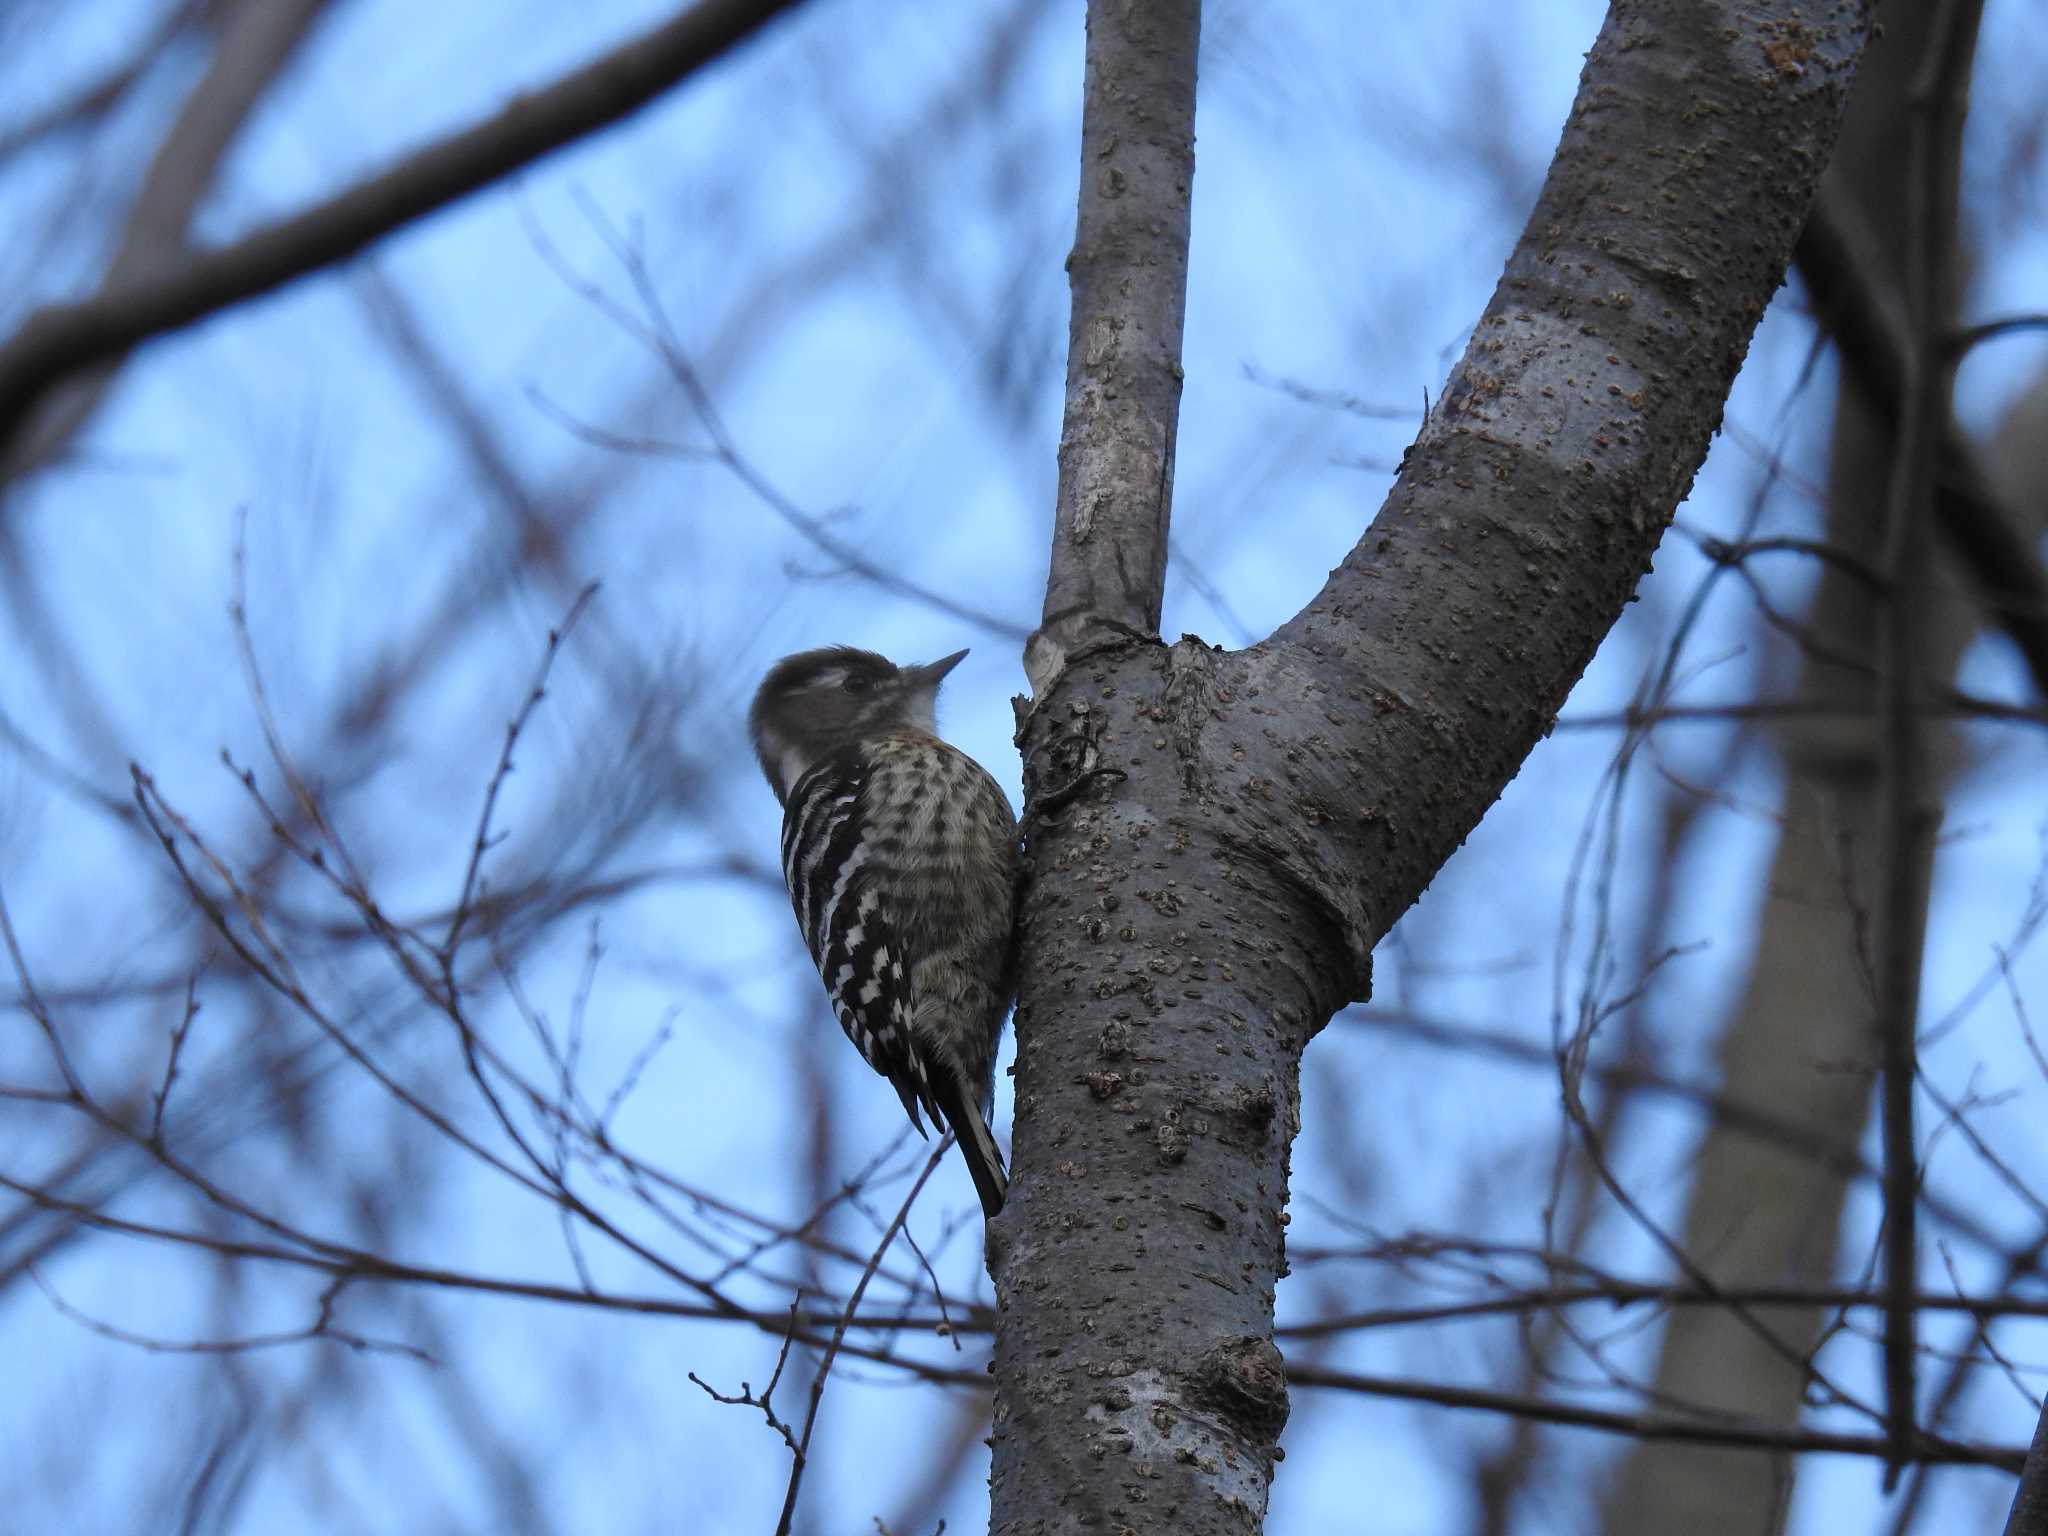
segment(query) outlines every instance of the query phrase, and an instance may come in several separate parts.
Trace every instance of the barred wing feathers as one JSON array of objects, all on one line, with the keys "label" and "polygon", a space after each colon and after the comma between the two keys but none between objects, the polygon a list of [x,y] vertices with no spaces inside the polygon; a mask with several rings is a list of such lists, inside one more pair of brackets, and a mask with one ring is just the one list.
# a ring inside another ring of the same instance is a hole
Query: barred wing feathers
[{"label": "barred wing feathers", "polygon": [[886,909],[860,800],[864,786],[861,762],[850,755],[819,763],[793,786],[786,811],[782,843],[783,869],[803,938],[825,985],[841,1027],[866,1061],[895,1088],[912,1123],[923,1133],[920,1104],[944,1127],[921,1053],[913,1047],[908,955]]}]

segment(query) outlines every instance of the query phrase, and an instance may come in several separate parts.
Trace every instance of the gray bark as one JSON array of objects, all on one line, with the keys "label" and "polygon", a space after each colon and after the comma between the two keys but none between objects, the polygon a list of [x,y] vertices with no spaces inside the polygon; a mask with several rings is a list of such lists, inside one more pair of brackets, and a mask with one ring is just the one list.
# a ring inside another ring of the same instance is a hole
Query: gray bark
[{"label": "gray bark", "polygon": [[2043,1409],[2005,1529],[2004,1536],[2048,1536],[2048,1408]]},{"label": "gray bark", "polygon": [[1076,239],[1067,264],[1073,294],[1056,510],[1043,622],[1026,649],[1027,676],[1041,696],[1072,655],[1121,638],[1156,636],[1161,612],[1178,407],[1191,203],[1199,0],[1170,0],[1158,5],[1090,5],[1082,132],[1082,177]]},{"label": "gray bark", "polygon": [[[1366,992],[1370,948],[1425,886],[1519,767],[1628,599],[1701,459],[1756,321],[1777,285],[1837,129],[1868,8],[1794,2],[1766,19],[1727,1],[1682,8],[1625,0],[1609,11],[1539,202],[1468,348],[1377,519],[1311,605],[1263,643],[1236,655],[1128,632],[1151,568],[1131,558],[1097,577],[1094,615],[1063,611],[1061,570],[1084,550],[1055,549],[1045,628],[1073,638],[1033,647],[1034,698],[1020,719],[1032,877],[1023,906],[1013,1199],[990,1233],[998,1300],[993,1531],[1256,1531],[1261,1524],[1289,1402],[1272,1328],[1302,1049],[1336,1008]],[[1156,480],[1126,472],[1091,526],[1164,532],[1165,464]],[[1113,10],[1121,29],[1142,9],[1099,2],[1091,10],[1090,68]],[[1091,336],[1086,295],[1145,279],[1128,263],[1122,279],[1075,293],[1074,336]],[[1104,467],[1063,452],[1064,485]],[[1070,547],[1090,532],[1063,514],[1055,538]],[[1139,532],[1103,548],[1157,554]],[[1105,181],[1089,161],[1083,204]]]}]

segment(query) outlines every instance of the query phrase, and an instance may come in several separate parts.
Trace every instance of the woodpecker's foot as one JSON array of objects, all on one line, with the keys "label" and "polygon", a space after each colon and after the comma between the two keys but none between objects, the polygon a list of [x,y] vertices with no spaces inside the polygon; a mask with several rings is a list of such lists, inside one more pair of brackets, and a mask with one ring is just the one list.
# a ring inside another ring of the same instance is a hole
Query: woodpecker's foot
[{"label": "woodpecker's foot", "polygon": [[1034,804],[1034,810],[1042,815],[1056,811],[1072,803],[1093,780],[1110,779],[1121,782],[1128,778],[1126,771],[1120,768],[1105,766],[1085,770],[1060,787],[1041,796]]}]

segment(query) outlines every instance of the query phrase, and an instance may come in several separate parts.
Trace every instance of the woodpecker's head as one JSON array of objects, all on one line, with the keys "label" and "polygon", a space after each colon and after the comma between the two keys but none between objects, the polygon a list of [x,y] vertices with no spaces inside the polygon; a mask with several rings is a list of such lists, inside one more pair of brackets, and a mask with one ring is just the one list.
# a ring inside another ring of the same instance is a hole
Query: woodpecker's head
[{"label": "woodpecker's head", "polygon": [[899,667],[878,654],[850,647],[831,647],[788,655],[772,667],[757,691],[750,712],[750,733],[764,771],[780,802],[809,768],[830,754],[863,739],[890,731],[907,729],[936,734],[934,706],[939,683],[967,653],[966,649],[922,666]]}]

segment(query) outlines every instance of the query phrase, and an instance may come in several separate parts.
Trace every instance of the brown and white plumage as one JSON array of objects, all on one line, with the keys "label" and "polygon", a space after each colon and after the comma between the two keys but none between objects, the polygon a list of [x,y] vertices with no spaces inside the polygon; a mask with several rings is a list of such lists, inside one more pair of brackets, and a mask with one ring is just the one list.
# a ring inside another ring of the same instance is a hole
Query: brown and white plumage
[{"label": "brown and white plumage", "polygon": [[1014,990],[1013,941],[1018,859],[1015,818],[999,786],[978,764],[936,735],[933,705],[939,682],[965,652],[922,667],[900,668],[875,653],[840,647],[800,653],[777,663],[758,690],[749,719],[758,757],[785,810],[781,860],[800,929],[843,1029],[871,1066],[891,1082],[913,1124],[925,1130],[920,1111],[954,1132],[987,1215],[1000,1210],[1008,1186],[1002,1159],[988,1126],[996,1048]]}]

